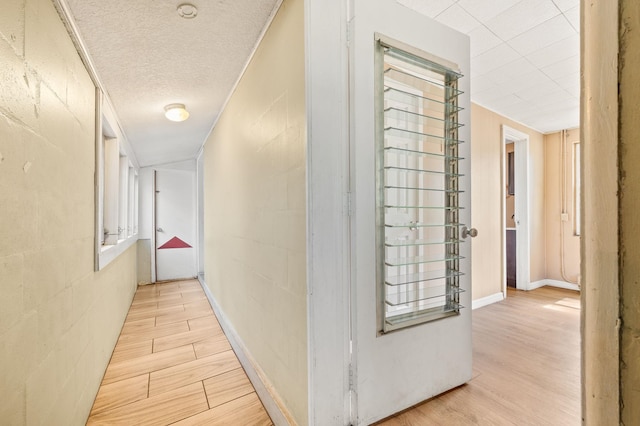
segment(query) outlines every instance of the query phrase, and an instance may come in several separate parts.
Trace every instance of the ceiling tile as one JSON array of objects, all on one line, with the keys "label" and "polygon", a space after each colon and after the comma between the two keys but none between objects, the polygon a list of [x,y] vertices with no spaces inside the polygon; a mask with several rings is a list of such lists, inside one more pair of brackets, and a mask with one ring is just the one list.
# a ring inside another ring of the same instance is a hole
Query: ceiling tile
[{"label": "ceiling tile", "polygon": [[551,0],[541,0],[537,1],[523,0],[487,22],[486,26],[499,37],[505,41],[509,40],[518,35],[560,14],[560,12]]},{"label": "ceiling tile", "polygon": [[550,97],[555,93],[562,91],[562,88],[554,81],[548,78],[547,80],[536,85],[521,89],[516,91],[515,94],[522,99],[526,101],[532,102],[536,101],[541,98]]},{"label": "ceiling tile", "polygon": [[465,34],[466,34],[481,25],[477,20],[456,4],[454,4],[436,17],[436,20],[441,23],[457,30]]},{"label": "ceiling tile", "polygon": [[481,54],[501,44],[502,42],[499,38],[483,25],[480,25],[469,33],[470,41],[470,53],[472,58]]},{"label": "ceiling tile", "polygon": [[564,12],[565,17],[576,31],[579,32],[580,28],[580,7],[578,6]]},{"label": "ceiling tile", "polygon": [[576,31],[562,14],[548,20],[537,26],[512,39],[507,43],[523,56],[548,46],[560,39],[564,39],[576,34]]},{"label": "ceiling tile", "polygon": [[579,110],[580,103],[579,99],[572,97],[568,97],[565,99],[545,105],[545,111],[549,113],[562,114],[566,112],[574,109]]},{"label": "ceiling tile", "polygon": [[555,80],[558,85],[563,89],[575,97],[580,97],[580,72],[573,74]]},{"label": "ceiling tile", "polygon": [[488,0],[484,1],[472,0],[459,0],[457,4],[471,14],[478,20],[483,23],[484,23],[518,3],[521,0]]},{"label": "ceiling tile", "polygon": [[567,92],[559,88],[559,85],[557,91],[544,95],[537,96],[529,100],[531,104],[543,109],[551,108],[554,105],[558,104],[562,102],[566,102],[575,100],[575,98]]},{"label": "ceiling tile", "polygon": [[553,0],[553,1],[560,11],[564,12],[570,9],[575,7],[579,7],[580,3],[580,0]]},{"label": "ceiling tile", "polygon": [[490,89],[494,89],[498,86],[491,80],[489,75],[481,75],[479,76],[472,77],[471,82],[471,88],[472,92],[479,92]]},{"label": "ceiling tile", "polygon": [[503,85],[507,82],[516,80],[518,85],[520,84],[521,77],[532,72],[537,71],[534,66],[529,63],[525,58],[520,57],[520,58],[492,70],[490,76],[491,79],[494,83]]},{"label": "ceiling tile", "polygon": [[519,58],[519,55],[509,46],[505,43],[504,43],[476,57],[471,59],[471,73],[477,75],[482,75],[487,73],[513,61]]},{"label": "ceiling tile", "polygon": [[509,94],[509,95],[496,99],[492,101],[492,106],[493,110],[508,111],[513,108],[516,109],[520,108],[524,108],[527,106],[523,104],[523,100],[513,94]]},{"label": "ceiling tile", "polygon": [[452,5],[457,1],[455,0],[397,0],[398,3],[410,8],[423,14],[431,18],[434,18]]},{"label": "ceiling tile", "polygon": [[580,71],[580,59],[579,55],[577,55],[572,57],[548,66],[541,69],[546,75],[555,80],[569,75],[574,74]]},{"label": "ceiling tile", "polygon": [[577,34],[557,42],[539,50],[527,55],[527,58],[531,63],[540,68],[548,66],[579,54],[580,50],[580,38]]},{"label": "ceiling tile", "polygon": [[485,105],[492,104],[493,101],[511,95],[511,91],[507,89],[497,86],[496,88],[474,93],[472,95],[472,101]]}]

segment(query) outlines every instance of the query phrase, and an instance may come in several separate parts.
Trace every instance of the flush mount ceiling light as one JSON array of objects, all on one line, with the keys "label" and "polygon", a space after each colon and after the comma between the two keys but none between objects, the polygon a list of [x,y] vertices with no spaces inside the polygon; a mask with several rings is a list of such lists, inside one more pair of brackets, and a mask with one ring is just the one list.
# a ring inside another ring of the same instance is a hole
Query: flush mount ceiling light
[{"label": "flush mount ceiling light", "polygon": [[166,118],[172,121],[179,122],[184,121],[189,118],[189,113],[186,109],[184,104],[174,103],[176,104],[170,104],[165,107],[165,114]]},{"label": "flush mount ceiling light", "polygon": [[198,12],[197,8],[193,4],[187,3],[182,3],[184,4],[180,4],[177,8],[178,15],[185,19],[192,19],[196,17]]}]

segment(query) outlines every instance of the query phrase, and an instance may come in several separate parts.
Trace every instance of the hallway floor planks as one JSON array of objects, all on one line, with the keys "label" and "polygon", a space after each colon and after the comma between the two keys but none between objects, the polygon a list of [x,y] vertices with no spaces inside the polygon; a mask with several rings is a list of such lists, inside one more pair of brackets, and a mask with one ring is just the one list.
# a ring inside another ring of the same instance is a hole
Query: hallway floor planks
[{"label": "hallway floor planks", "polygon": [[[139,287],[136,294],[88,420],[88,425],[110,424],[137,425],[273,425],[224,335],[198,282],[190,280]],[[473,311],[474,372],[469,383],[411,408],[380,423],[385,426],[460,425],[580,425],[580,375],[579,292],[544,287],[530,292],[509,289],[507,300]]]},{"label": "hallway floor planks", "polygon": [[578,292],[548,287],[543,287],[529,292],[508,289],[508,296],[506,300],[473,311],[473,377],[469,383],[417,405],[377,424],[386,426],[420,426],[424,425],[463,426],[469,425],[568,426],[581,424],[580,347],[580,297]]},{"label": "hallway floor planks", "polygon": [[198,281],[187,280],[139,287],[136,293],[89,417],[87,425],[134,425],[273,425],[223,332]]}]

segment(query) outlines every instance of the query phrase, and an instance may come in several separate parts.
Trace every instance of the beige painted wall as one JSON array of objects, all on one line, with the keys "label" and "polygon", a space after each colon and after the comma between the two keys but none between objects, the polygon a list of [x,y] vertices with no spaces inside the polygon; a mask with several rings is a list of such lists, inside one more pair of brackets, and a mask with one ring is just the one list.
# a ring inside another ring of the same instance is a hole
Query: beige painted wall
[{"label": "beige painted wall", "polygon": [[473,279],[472,283],[473,301],[503,291],[502,249],[501,245],[503,230],[501,219],[502,213],[501,175],[504,162],[502,155],[502,125],[506,125],[529,135],[530,139],[530,183],[531,283],[545,278],[544,180],[544,139],[542,134],[519,124],[476,104],[472,104],[471,115],[472,125],[471,129],[472,181],[472,213],[473,227],[477,228],[479,233],[472,243],[472,269]]},{"label": "beige painted wall", "polygon": [[151,259],[153,254],[151,247],[151,239],[139,239],[136,244],[137,256],[137,283],[140,285],[150,284],[152,280]]},{"label": "beige painted wall", "polygon": [[303,8],[303,0],[285,0],[208,141],[204,153],[205,219],[205,272],[206,282],[225,315],[230,321],[255,361],[299,425],[307,423],[306,241],[306,209],[305,155],[306,133]]},{"label": "beige painted wall", "polygon": [[132,247],[99,273],[94,273],[94,87],[61,21],[50,0],[14,0],[3,3],[0,18],[0,168],[0,330],[0,424],[81,425],[85,423],[135,290],[136,280],[136,249]]},{"label": "beige painted wall", "polygon": [[[574,163],[574,143],[580,140],[580,129],[567,130],[564,163],[566,170],[566,180],[564,184],[566,195],[566,210],[568,214],[568,221],[561,221],[562,203],[562,187],[563,183],[562,168],[562,132],[545,135],[544,139],[545,147],[545,210],[546,232],[546,278],[577,284],[580,273],[580,237],[575,235],[575,209],[573,185]],[[561,262],[564,255],[564,277],[562,273]],[[561,236],[564,231],[564,238]]]}]

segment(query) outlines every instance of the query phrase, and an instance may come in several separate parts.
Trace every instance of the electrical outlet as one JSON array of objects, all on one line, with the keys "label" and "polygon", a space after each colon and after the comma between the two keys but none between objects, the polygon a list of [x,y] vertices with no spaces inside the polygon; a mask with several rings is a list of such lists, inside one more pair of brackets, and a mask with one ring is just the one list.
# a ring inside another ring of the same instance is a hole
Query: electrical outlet
[{"label": "electrical outlet", "polygon": [[562,222],[566,222],[569,220],[569,216],[568,213],[561,213],[561,220]]}]

